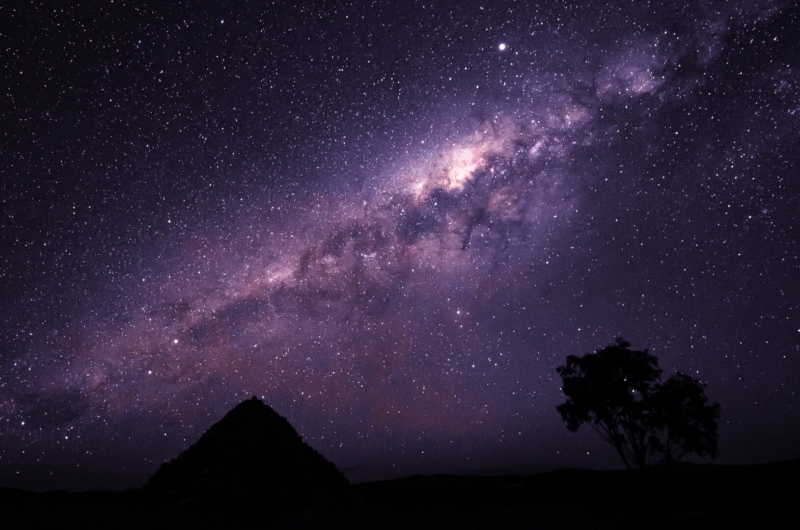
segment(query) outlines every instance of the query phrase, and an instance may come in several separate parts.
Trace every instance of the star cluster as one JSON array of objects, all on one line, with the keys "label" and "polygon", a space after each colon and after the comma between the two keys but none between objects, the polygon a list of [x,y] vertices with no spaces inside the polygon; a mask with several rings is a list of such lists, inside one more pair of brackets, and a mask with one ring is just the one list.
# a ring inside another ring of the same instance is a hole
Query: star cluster
[{"label": "star cluster", "polygon": [[0,260],[0,477],[3,485],[43,488],[134,487],[190,444],[237,402],[256,394],[291,421],[305,439],[356,481],[411,474],[616,466],[615,455],[587,432],[567,433],[555,408],[563,399],[555,369],[568,355],[592,352],[621,336],[657,355],[665,371],[681,370],[707,383],[709,396],[722,404],[720,459],[733,464],[796,457],[800,339],[799,137],[798,12],[789,2],[755,1],[521,5],[511,2],[441,4],[308,2],[293,6],[261,2],[150,6],[118,1],[93,6],[43,2],[2,8],[3,100]]}]

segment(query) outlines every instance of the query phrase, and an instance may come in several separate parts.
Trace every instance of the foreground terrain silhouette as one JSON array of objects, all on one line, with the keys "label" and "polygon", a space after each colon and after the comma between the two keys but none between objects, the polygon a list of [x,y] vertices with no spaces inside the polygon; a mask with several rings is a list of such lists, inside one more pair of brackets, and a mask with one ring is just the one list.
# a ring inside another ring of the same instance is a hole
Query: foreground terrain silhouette
[{"label": "foreground terrain silhouette", "polygon": [[174,460],[163,465],[144,488],[117,492],[34,492],[0,487],[0,508],[3,514],[2,528],[38,528],[56,526],[91,528],[415,528],[796,528],[798,521],[794,483],[800,471],[800,460],[750,466],[680,464],[641,471],[621,470],[564,470],[525,476],[415,476],[401,479],[350,485],[334,465],[303,442],[288,422],[255,397],[237,406],[204,434],[198,442]]}]

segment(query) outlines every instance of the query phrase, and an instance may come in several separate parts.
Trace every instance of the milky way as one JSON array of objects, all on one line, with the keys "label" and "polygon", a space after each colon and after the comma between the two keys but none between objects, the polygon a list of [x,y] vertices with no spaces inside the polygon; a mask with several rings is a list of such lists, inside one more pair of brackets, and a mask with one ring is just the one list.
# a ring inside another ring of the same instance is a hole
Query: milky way
[{"label": "milky way", "polygon": [[280,10],[270,6],[142,9],[112,4],[99,11],[41,5],[15,9],[4,23],[5,86],[2,186],[2,358],[0,362],[0,476],[5,484],[37,488],[134,487],[193,442],[238,401],[256,394],[290,420],[305,440],[357,481],[415,473],[495,471],[617,466],[614,454],[589,432],[567,433],[555,408],[563,399],[555,369],[570,354],[588,353],[623,337],[657,355],[666,372],[680,369],[707,383],[709,396],[722,404],[721,462],[740,463],[796,457],[800,339],[798,137],[798,13],[780,2],[688,3],[682,7],[591,4],[580,10],[492,4],[445,7],[372,5],[368,8],[312,4]]}]

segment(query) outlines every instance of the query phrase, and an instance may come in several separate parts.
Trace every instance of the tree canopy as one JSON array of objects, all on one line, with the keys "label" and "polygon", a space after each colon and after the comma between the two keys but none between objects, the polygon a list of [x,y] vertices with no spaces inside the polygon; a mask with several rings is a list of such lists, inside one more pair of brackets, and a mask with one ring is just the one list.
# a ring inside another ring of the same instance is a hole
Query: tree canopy
[{"label": "tree canopy", "polygon": [[566,365],[556,368],[563,380],[563,391],[568,400],[556,408],[570,431],[575,432],[584,423],[589,424],[614,447],[627,467],[645,468],[656,462],[671,464],[689,453],[715,458],[718,454],[717,437],[717,423],[720,413],[720,404],[708,405],[704,384],[678,371],[662,383],[658,359],[646,351],[631,350],[628,342],[620,338],[614,344],[582,357],[568,355]]}]

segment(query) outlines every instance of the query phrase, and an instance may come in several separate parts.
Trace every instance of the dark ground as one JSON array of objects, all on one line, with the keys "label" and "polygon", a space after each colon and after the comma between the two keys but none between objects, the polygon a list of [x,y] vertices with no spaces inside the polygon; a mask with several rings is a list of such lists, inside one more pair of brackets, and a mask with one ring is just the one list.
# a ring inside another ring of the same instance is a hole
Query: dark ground
[{"label": "dark ground", "polygon": [[542,528],[799,528],[800,520],[797,513],[800,471],[800,460],[750,466],[682,465],[672,469],[654,469],[647,472],[568,470],[525,476],[418,476],[388,481],[358,484],[328,501],[298,499],[294,502],[269,503],[269,496],[255,505],[210,500],[169,503],[148,496],[140,490],[77,493],[55,492],[38,493],[4,488],[0,490],[2,528],[82,527],[147,528],[366,528]]}]

